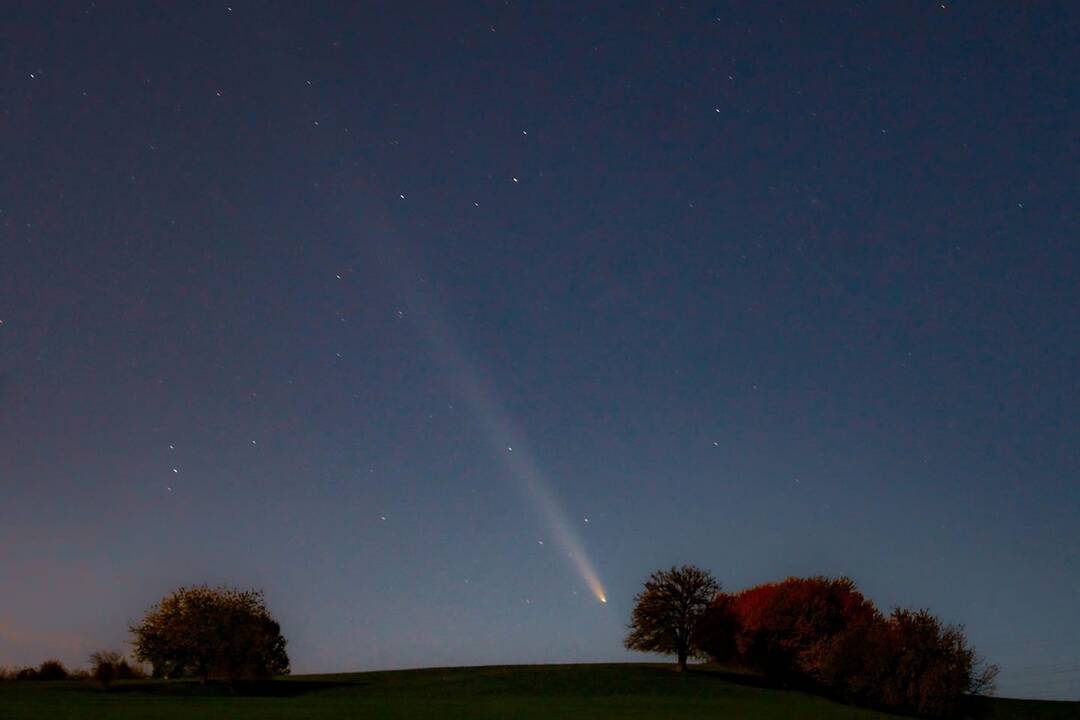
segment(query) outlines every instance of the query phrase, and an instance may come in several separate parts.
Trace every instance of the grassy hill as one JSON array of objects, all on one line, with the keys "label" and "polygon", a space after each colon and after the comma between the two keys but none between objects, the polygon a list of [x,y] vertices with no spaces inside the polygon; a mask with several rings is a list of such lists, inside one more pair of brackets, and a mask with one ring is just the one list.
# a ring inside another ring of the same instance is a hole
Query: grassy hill
[{"label": "grassy hill", "polygon": [[[3,720],[128,719],[295,719],[352,718],[524,720],[546,718],[602,720],[606,718],[665,720],[713,718],[847,720],[893,717],[829,702],[812,695],[757,686],[752,678],[715,671],[699,671],[681,676],[666,666],[639,664],[599,664],[455,668],[289,677],[237,695],[220,686],[203,687],[191,681],[138,681],[121,683],[106,691],[84,682],[44,683],[0,682],[0,716]],[[995,720],[1080,720],[1080,703],[1001,700],[985,702],[986,717]]]}]

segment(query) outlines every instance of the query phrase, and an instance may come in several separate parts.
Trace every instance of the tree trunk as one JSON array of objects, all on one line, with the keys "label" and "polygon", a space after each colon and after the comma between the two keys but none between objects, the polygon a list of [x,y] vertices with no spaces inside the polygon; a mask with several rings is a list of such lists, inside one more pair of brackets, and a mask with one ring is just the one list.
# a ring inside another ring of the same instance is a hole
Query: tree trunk
[{"label": "tree trunk", "polygon": [[686,672],[687,668],[687,652],[683,649],[679,649],[677,655],[678,653],[678,659],[677,672]]}]

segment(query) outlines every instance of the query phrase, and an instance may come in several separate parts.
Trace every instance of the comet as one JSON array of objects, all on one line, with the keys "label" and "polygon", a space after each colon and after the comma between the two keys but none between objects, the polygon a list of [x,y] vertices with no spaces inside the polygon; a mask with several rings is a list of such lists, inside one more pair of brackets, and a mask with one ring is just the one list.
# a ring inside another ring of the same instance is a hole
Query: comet
[{"label": "comet", "polygon": [[515,480],[525,497],[535,508],[547,524],[552,537],[569,558],[574,568],[595,598],[604,605],[607,601],[605,590],[578,534],[558,499],[552,482],[529,447],[525,435],[498,401],[490,380],[473,363],[456,338],[429,290],[416,280],[419,274],[408,270],[416,265],[403,257],[407,250],[402,244],[388,249],[392,273],[398,277],[399,285],[412,309],[409,316],[431,348],[434,357],[445,369],[473,415],[481,426],[492,451],[499,455],[509,476]]},{"label": "comet", "polygon": [[607,602],[605,590],[593,565],[587,555],[583,544],[556,495],[553,484],[541,468],[538,461],[513,421],[493,399],[490,392],[459,354],[455,362],[457,379],[467,401],[483,427],[491,447],[495,450],[502,449],[500,456],[509,475],[515,479],[526,497],[545,520],[553,539],[565,553],[589,590],[602,604]]}]

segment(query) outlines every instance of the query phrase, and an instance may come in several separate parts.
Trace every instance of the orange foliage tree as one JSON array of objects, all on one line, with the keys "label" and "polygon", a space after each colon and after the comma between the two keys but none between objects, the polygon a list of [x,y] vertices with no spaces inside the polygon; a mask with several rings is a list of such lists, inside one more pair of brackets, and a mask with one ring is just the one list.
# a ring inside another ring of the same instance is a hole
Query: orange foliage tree
[{"label": "orange foliage tree", "polygon": [[790,578],[780,582],[763,584],[731,595],[718,593],[703,621],[702,648],[717,661],[736,664],[762,673],[778,681],[814,689],[851,702],[932,717],[950,717],[959,711],[964,695],[992,690],[997,667],[983,665],[966,641],[961,628],[946,625],[927,611],[896,610],[885,618],[848,578]]}]

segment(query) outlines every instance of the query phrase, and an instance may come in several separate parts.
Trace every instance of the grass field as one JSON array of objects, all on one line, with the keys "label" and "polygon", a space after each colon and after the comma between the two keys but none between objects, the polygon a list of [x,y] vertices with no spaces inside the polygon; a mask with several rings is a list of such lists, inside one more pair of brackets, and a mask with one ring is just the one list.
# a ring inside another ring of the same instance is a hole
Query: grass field
[{"label": "grass field", "polygon": [[[297,719],[350,718],[393,719],[461,718],[492,720],[555,718],[601,720],[608,718],[670,720],[702,718],[852,720],[893,717],[829,702],[813,695],[754,686],[753,679],[714,671],[699,671],[680,676],[667,666],[639,664],[601,664],[457,668],[291,677],[270,683],[257,691],[236,696],[220,686],[203,687],[191,681],[136,681],[117,684],[107,691],[85,682],[36,683],[32,682],[0,682],[0,720],[126,719]],[[986,717],[995,720],[1080,720],[1080,703],[992,700],[985,703]]]}]

